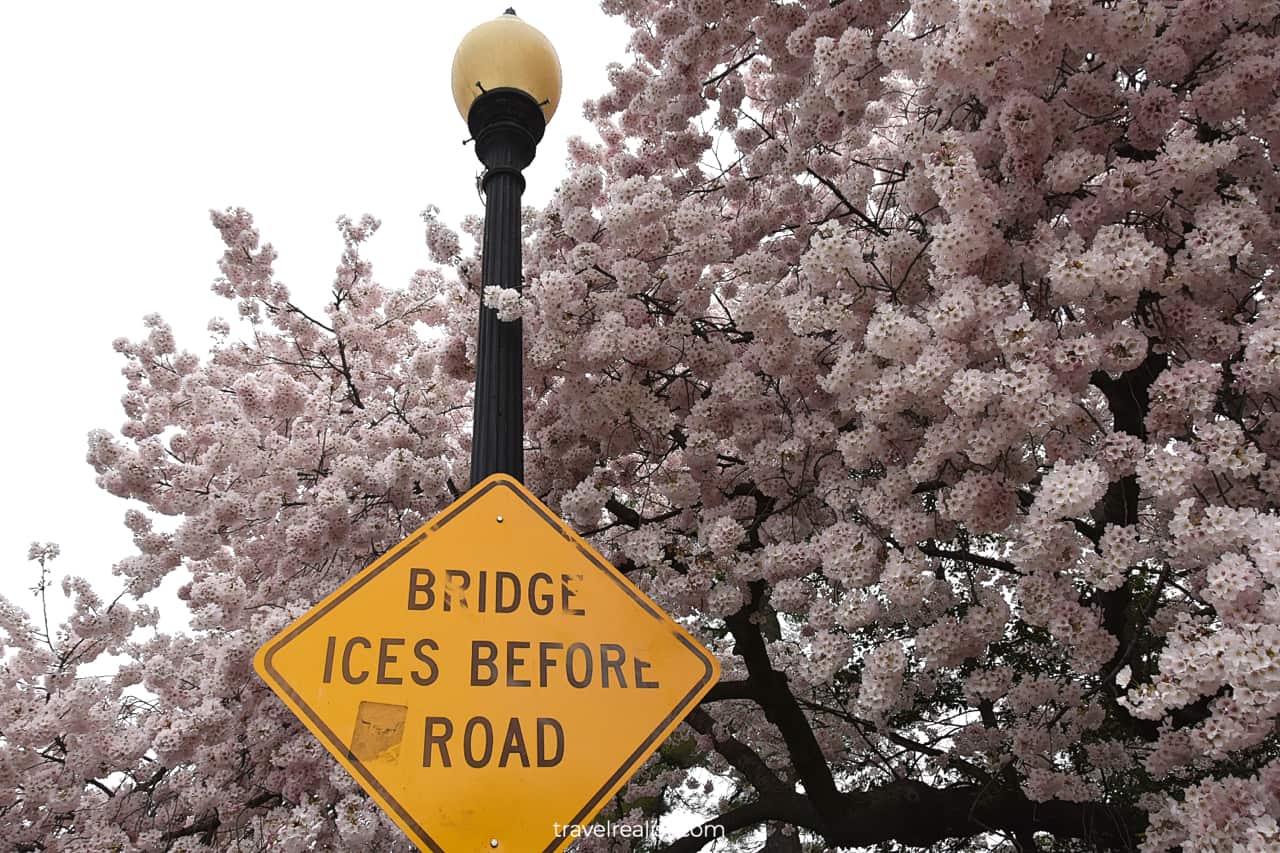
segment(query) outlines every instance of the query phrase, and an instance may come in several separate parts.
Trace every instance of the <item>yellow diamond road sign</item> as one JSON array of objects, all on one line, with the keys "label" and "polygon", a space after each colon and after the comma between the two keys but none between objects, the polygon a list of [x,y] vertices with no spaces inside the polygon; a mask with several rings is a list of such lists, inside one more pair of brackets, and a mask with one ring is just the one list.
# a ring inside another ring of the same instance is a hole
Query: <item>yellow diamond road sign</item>
[{"label": "yellow diamond road sign", "polygon": [[254,666],[263,679],[420,848],[438,853],[490,850],[551,853],[567,845],[675,728],[720,676],[715,658],[513,478],[497,474],[480,483],[427,524],[336,590],[258,650]]}]

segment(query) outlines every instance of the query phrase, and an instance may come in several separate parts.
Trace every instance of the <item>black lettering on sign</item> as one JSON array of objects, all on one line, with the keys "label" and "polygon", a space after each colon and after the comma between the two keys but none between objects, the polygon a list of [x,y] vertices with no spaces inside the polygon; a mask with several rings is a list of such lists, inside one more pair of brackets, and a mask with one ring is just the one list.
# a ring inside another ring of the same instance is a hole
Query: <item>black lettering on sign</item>
[{"label": "black lettering on sign", "polygon": [[[425,722],[425,731],[423,761],[423,767],[432,767],[432,746],[438,746],[441,760],[440,766],[447,767],[452,767],[448,751],[448,741],[451,737],[453,732],[453,724],[448,718],[427,716]],[[435,732],[438,725],[440,732]]]},{"label": "black lettering on sign", "polygon": [[571,588],[570,583],[576,578],[579,582],[584,577],[580,574],[576,575],[562,574],[561,603],[563,611],[569,615],[580,616],[585,615],[585,610],[574,608],[570,606],[570,600],[577,595],[577,591]]},{"label": "black lettering on sign", "polygon": [[562,650],[564,647],[563,643],[554,641],[544,641],[539,643],[539,686],[545,688],[548,684],[547,675],[550,668],[558,665],[558,661],[549,654],[552,650]]},{"label": "black lettering on sign", "polygon": [[[472,645],[470,686],[490,686],[496,682],[498,675],[498,669],[496,662],[498,652],[496,644],[492,641],[478,640],[473,640]],[[481,676],[481,667],[487,668],[487,675]]]},{"label": "black lettering on sign", "polygon": [[345,645],[342,657],[341,669],[344,680],[350,684],[361,684],[370,676],[368,670],[363,670],[358,676],[351,671],[351,656],[355,646],[360,645],[367,649],[372,649],[372,643],[365,637],[357,636],[350,639]]},{"label": "black lettering on sign", "polygon": [[411,674],[413,681],[420,686],[428,686],[435,682],[439,674],[437,663],[423,650],[428,648],[433,651],[438,651],[439,647],[433,639],[424,638],[417,641],[414,647],[414,656],[428,668],[428,672],[424,675],[415,670]]},{"label": "black lettering on sign", "polygon": [[555,595],[551,592],[538,593],[536,589],[539,583],[550,585],[554,582],[549,574],[543,572],[539,572],[532,575],[529,582],[529,606],[532,612],[538,615],[547,615],[551,613],[555,604]]},{"label": "black lettering on sign", "polygon": [[[496,576],[495,603],[495,613],[509,613],[514,612],[518,609],[521,599],[521,591],[520,580],[514,573],[507,571],[497,571]],[[504,601],[504,593],[510,597]]]},{"label": "black lettering on sign", "polygon": [[[516,717],[508,718],[500,747],[495,739],[495,724],[482,715],[469,718],[462,726],[461,735],[463,756],[467,765],[473,768],[489,767],[494,759],[495,747],[499,747],[497,763],[500,768],[517,765],[527,768],[533,765],[539,767],[554,767],[562,762],[566,749],[565,731],[559,721],[550,717],[537,717],[534,721],[534,754],[530,755],[525,729],[527,723]],[[452,720],[446,717],[427,716],[425,720],[423,766],[452,767],[449,744],[456,729]]]},{"label": "black lettering on sign", "polygon": [[638,658],[633,658],[634,674],[634,683],[636,688],[643,689],[649,689],[656,688],[660,686],[657,681],[645,681],[643,672],[651,667],[651,663]]},{"label": "black lettering on sign", "polygon": [[[566,656],[566,674],[570,685],[576,688],[584,688],[590,684],[593,671],[593,658],[590,648],[583,643],[575,642],[569,646]],[[583,667],[585,672],[580,679],[577,675],[574,660],[575,652],[580,653],[583,660]]]},{"label": "black lettering on sign", "polygon": [[[581,574],[560,573],[558,579],[548,572],[538,571],[524,579],[516,571],[492,570],[445,569],[441,574],[430,568],[414,567],[409,570],[406,607],[411,611],[433,610],[439,602],[441,611],[450,612],[472,608],[481,613],[515,613],[525,606],[532,614],[548,616],[556,609],[569,616],[584,616],[586,610],[580,606],[580,585],[585,577]],[[436,581],[441,580],[441,588],[437,590]],[[560,590],[554,589],[558,581]]]},{"label": "black lettering on sign", "polygon": [[328,636],[326,643],[326,648],[322,679],[322,683],[327,684],[331,682],[336,646],[336,636]]},{"label": "black lettering on sign", "polygon": [[[550,767],[558,765],[564,756],[564,731],[559,722],[553,718],[539,717],[537,721],[536,741],[537,767]],[[548,755],[548,730],[554,733],[554,754]]]},{"label": "black lettering on sign", "polygon": [[530,687],[532,682],[528,679],[518,679],[515,674],[517,667],[523,667],[525,663],[524,656],[517,656],[517,650],[527,649],[531,647],[531,642],[525,641],[509,641],[507,645],[506,664],[506,686],[511,687]]},{"label": "black lettering on sign", "polygon": [[620,687],[626,688],[627,684],[622,671],[622,665],[627,654],[621,645],[610,643],[602,643],[600,647],[601,657],[601,666],[602,686],[607,689],[610,685],[610,671],[614,672]]},{"label": "black lettering on sign", "polygon": [[523,733],[518,719],[513,717],[510,721],[499,760],[499,767],[506,767],[510,758],[514,755],[518,755],[522,766],[528,768],[530,764]]},{"label": "black lettering on sign", "polygon": [[390,653],[390,649],[394,646],[403,646],[406,641],[402,638],[391,638],[385,637],[380,639],[376,683],[381,684],[403,684],[403,678],[399,676],[392,676],[387,673],[387,666],[397,662],[398,656]]},{"label": "black lettering on sign", "polygon": [[[485,767],[491,759],[493,748],[493,730],[489,721],[483,717],[473,717],[467,723],[464,730],[464,756],[468,765],[474,768]],[[473,733],[478,729],[483,730],[483,751],[478,757],[473,749],[474,743]]]},{"label": "black lettering on sign", "polygon": [[469,604],[464,594],[470,587],[471,579],[469,573],[463,570],[450,569],[445,571],[445,580],[446,590],[444,594],[443,610],[448,613],[456,602],[457,607],[466,608]]},{"label": "black lettering on sign", "polygon": [[411,568],[409,576],[408,605],[408,610],[429,610],[435,604],[435,595],[434,591],[435,575],[430,569],[420,568]]}]

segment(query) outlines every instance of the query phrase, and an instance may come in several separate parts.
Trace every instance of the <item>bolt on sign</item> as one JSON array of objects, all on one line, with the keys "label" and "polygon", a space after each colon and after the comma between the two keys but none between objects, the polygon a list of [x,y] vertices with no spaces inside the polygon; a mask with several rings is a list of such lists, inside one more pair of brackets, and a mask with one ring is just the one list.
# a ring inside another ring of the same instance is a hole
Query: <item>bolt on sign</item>
[{"label": "bolt on sign", "polygon": [[564,828],[585,826],[677,726],[720,677],[716,659],[518,482],[500,473],[484,480],[265,644],[255,656],[255,670],[420,849],[442,853],[484,850],[555,853],[574,837]]}]

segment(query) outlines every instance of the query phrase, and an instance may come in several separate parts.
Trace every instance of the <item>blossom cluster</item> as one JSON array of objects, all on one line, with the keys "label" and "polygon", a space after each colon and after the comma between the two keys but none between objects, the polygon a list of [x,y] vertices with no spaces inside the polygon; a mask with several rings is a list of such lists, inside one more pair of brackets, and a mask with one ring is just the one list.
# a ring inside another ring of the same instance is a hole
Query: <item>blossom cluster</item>
[{"label": "blossom cluster", "polygon": [[[686,753],[658,755],[613,807],[616,819],[641,820],[636,802],[730,810],[689,778],[727,777],[734,791],[810,791],[816,749],[848,791],[918,782],[939,797],[979,788],[1000,802],[1055,805],[969,828],[975,850],[1050,814],[1080,815],[1053,828],[1088,845],[1207,850],[1274,850],[1280,809],[1274,753],[1280,701],[1280,310],[1274,272],[1280,250],[1280,63],[1273,3],[1250,0],[1086,3],[1081,0],[604,0],[634,28],[627,59],[608,67],[610,89],[584,106],[598,133],[569,143],[570,168],[549,204],[526,214],[524,289],[478,288],[479,257],[428,207],[426,254],[439,265],[398,288],[378,284],[360,250],[377,220],[339,220],[345,248],[328,306],[303,307],[273,275],[274,252],[240,209],[213,214],[227,248],[214,289],[235,307],[206,356],[183,351],[160,316],[115,347],[125,361],[124,426],[90,435],[88,457],[106,491],[135,502],[125,519],[137,549],[116,564],[129,604],[104,605],[83,582],[68,583],[78,613],[50,652],[14,607],[3,606],[5,745],[5,844],[61,850],[88,836],[123,850],[179,849],[207,837],[223,849],[405,849],[391,827],[249,672],[249,651],[465,488],[479,297],[526,332],[526,483],[722,657],[729,689],[690,719]],[[141,601],[169,577],[181,577],[192,633],[147,635],[156,615]],[[114,680],[74,680],[75,655],[91,648],[126,659]]]}]

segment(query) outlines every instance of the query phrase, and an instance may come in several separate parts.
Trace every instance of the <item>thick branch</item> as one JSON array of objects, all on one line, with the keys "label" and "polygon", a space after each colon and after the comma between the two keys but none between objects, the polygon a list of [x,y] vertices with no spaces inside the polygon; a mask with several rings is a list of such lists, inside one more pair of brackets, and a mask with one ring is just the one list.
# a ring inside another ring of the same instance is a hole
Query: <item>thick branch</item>
[{"label": "thick branch", "polygon": [[1149,391],[1152,384],[1168,365],[1168,355],[1151,350],[1141,364],[1113,380],[1105,371],[1097,371],[1091,375],[1090,382],[1102,391],[1106,397],[1113,417],[1114,429],[1142,439],[1146,438],[1145,418],[1149,408]]},{"label": "thick branch", "polygon": [[715,723],[710,714],[698,707],[689,714],[685,721],[696,731],[712,738],[715,750],[749,782],[758,791],[763,794],[791,793],[755,751],[731,735],[717,736],[713,731]]},{"label": "thick branch", "polygon": [[810,802],[800,795],[789,793],[770,797],[735,808],[702,825],[695,831],[663,848],[664,853],[694,853],[719,837],[770,821],[778,821],[801,827],[814,828],[814,816]]},{"label": "thick branch", "polygon": [[761,606],[765,584],[756,581],[752,586],[752,602],[725,621],[735,640],[734,652],[744,659],[752,684],[760,686],[755,696],[767,719],[780,731],[800,780],[819,812],[829,812],[838,807],[839,796],[830,768],[814,734],[808,719],[790,689],[785,675],[772,667],[761,632],[751,617]]},{"label": "thick branch", "polygon": [[276,792],[263,791],[245,803],[245,809],[251,809],[277,805],[283,800],[282,795]]},{"label": "thick branch", "polygon": [[703,698],[700,704],[706,704],[718,701],[737,699],[756,699],[756,692],[753,685],[749,679],[731,681],[722,681],[716,684]]},{"label": "thick branch", "polygon": [[1043,831],[1057,838],[1078,838],[1098,850],[1134,851],[1147,825],[1147,816],[1138,809],[1101,804],[1058,801],[1032,802],[1018,790],[981,785],[961,785],[938,789],[913,780],[899,780],[869,790],[841,795],[838,814],[817,814],[810,799],[793,793],[770,795],[726,813],[666,848],[667,853],[694,853],[716,837],[716,826],[729,833],[775,820],[818,833],[830,847],[864,848],[892,842],[911,847],[929,847],[951,839],[963,839],[999,831],[1024,839]]},{"label": "thick branch", "polygon": [[772,826],[767,834],[765,844],[756,853],[804,853],[804,848],[797,832],[785,832]]},{"label": "thick branch", "polygon": [[622,503],[618,498],[612,496],[606,501],[605,508],[620,521],[630,527],[638,529],[642,524],[660,522],[679,515],[683,510],[671,510],[654,517],[645,517],[640,515],[638,511]]},{"label": "thick branch", "polygon": [[[1106,397],[1113,416],[1114,430],[1146,440],[1145,418],[1149,411],[1151,386],[1168,365],[1168,355],[1151,350],[1140,365],[1114,380],[1102,371],[1092,374],[1091,383],[1100,389]],[[1131,612],[1132,587],[1127,583],[1115,590],[1100,592],[1097,599],[1102,608],[1104,628],[1119,640],[1116,653],[1104,669],[1110,672],[1118,668],[1120,660],[1132,649],[1139,629]],[[1098,539],[1107,525],[1128,526],[1138,523],[1140,490],[1136,476],[1129,475],[1109,484],[1103,499],[1094,512]]]},{"label": "thick branch", "polygon": [[820,816],[828,828],[823,834],[829,845],[844,847],[864,847],[892,841],[908,846],[927,847],[952,838],[967,838],[994,831],[1003,831],[1025,838],[1036,832],[1047,832],[1058,838],[1078,838],[1102,850],[1133,851],[1147,824],[1146,814],[1137,809],[1108,806],[1104,804],[1057,801],[1038,803],[1027,799],[1017,788],[994,788],[988,785],[958,785],[939,790],[914,780],[900,780],[867,791],[846,794],[843,812],[834,822],[828,814]]},{"label": "thick branch", "polygon": [[940,548],[935,545],[927,543],[918,546],[920,551],[925,555],[941,559],[949,559],[1021,575],[1022,573],[1011,562],[962,550],[952,550]]},{"label": "thick branch", "polygon": [[212,836],[220,826],[220,820],[216,811],[199,820],[185,827],[163,833],[161,839],[165,841],[171,841],[180,838],[195,835],[204,835],[206,843],[212,840]]}]

